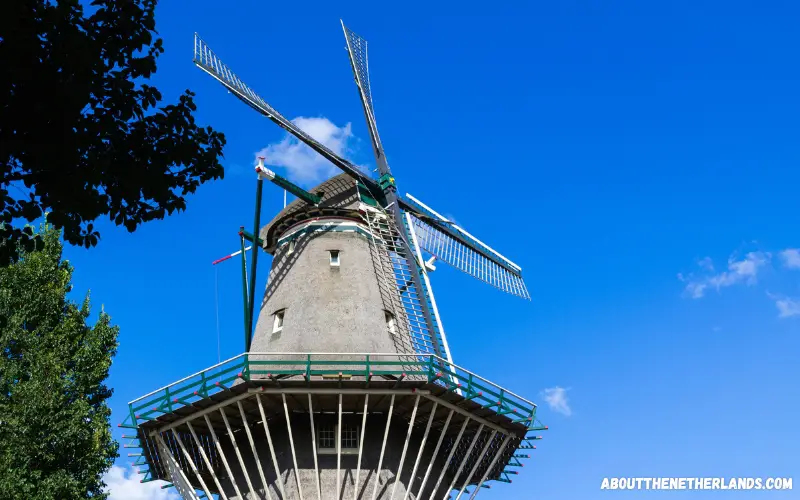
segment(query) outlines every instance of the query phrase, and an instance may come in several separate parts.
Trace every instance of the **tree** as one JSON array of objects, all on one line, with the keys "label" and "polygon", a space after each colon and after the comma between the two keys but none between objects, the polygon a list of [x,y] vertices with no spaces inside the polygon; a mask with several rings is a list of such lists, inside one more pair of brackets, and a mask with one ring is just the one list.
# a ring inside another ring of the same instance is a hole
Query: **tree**
[{"label": "tree", "polygon": [[72,266],[61,259],[62,247],[57,229],[43,226],[39,234],[43,248],[32,252],[21,249],[18,262],[0,270],[0,499],[38,500],[104,498],[102,475],[114,463],[118,446],[112,438],[109,421],[110,411],[107,401],[113,392],[104,383],[117,348],[118,327],[111,325],[109,316],[103,311],[94,325],[89,327],[90,304],[88,294],[80,305],[67,299],[71,286]]},{"label": "tree", "polygon": [[103,215],[132,232],[141,224],[187,208],[185,197],[206,181],[223,177],[224,172],[219,160],[226,140],[221,133],[195,125],[193,95],[188,89],[176,103],[156,108],[163,97],[157,88],[145,83],[156,71],[156,59],[163,51],[161,38],[156,38],[154,12],[157,0],[93,0],[85,10],[80,0],[3,0],[0,4],[0,190],[0,267],[16,260],[19,241],[28,252],[41,243],[30,231],[14,225],[33,221],[49,210],[48,220],[72,245],[96,246],[100,235],[92,223]]}]

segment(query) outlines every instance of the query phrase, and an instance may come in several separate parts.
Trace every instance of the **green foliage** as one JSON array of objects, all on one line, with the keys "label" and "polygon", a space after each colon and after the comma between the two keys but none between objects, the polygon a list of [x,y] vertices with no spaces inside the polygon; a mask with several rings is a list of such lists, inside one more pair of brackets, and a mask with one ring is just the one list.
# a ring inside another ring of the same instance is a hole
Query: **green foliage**
[{"label": "green foliage", "polygon": [[22,220],[33,221],[49,210],[48,222],[63,230],[64,240],[87,248],[96,244],[100,235],[91,223],[103,215],[132,232],[144,222],[186,209],[185,195],[193,193],[201,183],[224,176],[220,160],[225,140],[221,133],[195,125],[193,93],[187,90],[176,103],[158,107],[162,97],[158,89],[145,83],[156,70],[156,59],[163,51],[161,38],[156,38],[154,12],[157,0],[92,0],[86,14],[80,0],[3,0],[0,4],[0,190],[0,268],[17,259],[18,242],[28,251],[42,243],[30,233],[13,225]]},{"label": "green foliage", "polygon": [[38,500],[104,498],[102,476],[116,458],[118,446],[111,435],[107,402],[113,391],[103,384],[117,348],[118,327],[111,326],[109,316],[103,312],[93,327],[86,324],[90,313],[89,295],[79,304],[69,301],[66,296],[71,288],[72,267],[61,259],[62,247],[57,229],[44,228],[40,233],[43,249],[32,252],[21,251],[19,261],[0,270],[0,499]]}]

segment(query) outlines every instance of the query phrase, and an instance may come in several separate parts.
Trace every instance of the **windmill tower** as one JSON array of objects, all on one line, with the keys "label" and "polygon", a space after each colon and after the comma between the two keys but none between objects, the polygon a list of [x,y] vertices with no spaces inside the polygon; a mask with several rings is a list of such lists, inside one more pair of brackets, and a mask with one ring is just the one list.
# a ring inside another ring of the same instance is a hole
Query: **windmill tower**
[{"label": "windmill tower", "polygon": [[[254,232],[240,231],[245,310],[245,353],[130,402],[130,414],[120,426],[137,430],[129,447],[139,448],[134,465],[143,466],[144,481],[167,480],[186,499],[426,499],[473,498],[493,482],[510,482],[527,455],[518,450],[535,448],[529,431],[545,429],[535,418],[537,405],[454,364],[428,277],[437,259],[515,296],[530,298],[518,266],[409,194],[400,198],[377,131],[367,71],[367,42],[342,25],[349,55],[378,166],[377,180],[331,151],[281,115],[233,73],[196,35],[194,62],[243,101],[336,165],[343,172],[307,192],[259,163]],[[298,197],[261,228],[260,206],[264,178]],[[273,256],[267,287],[257,307],[254,286],[248,286],[245,244],[253,242],[249,285],[254,283],[259,248]]]}]

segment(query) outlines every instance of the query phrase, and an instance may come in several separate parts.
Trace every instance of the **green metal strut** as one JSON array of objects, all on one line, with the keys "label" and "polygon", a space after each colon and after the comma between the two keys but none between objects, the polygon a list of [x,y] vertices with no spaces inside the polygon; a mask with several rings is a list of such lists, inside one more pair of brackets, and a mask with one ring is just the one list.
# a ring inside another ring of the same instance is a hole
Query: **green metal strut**
[{"label": "green metal strut", "polygon": [[[255,297],[257,261],[259,246],[256,242],[252,245],[251,274],[249,294],[249,309],[247,325],[248,331],[246,342],[246,351],[249,352],[254,328],[253,321]],[[260,224],[261,204],[262,200],[263,181],[260,175],[257,181],[256,202],[253,233],[256,237],[259,234]]]},{"label": "green metal strut", "polygon": [[298,197],[307,203],[313,205],[318,205],[321,200],[321,196],[309,192],[296,185],[285,178],[278,175],[274,172],[264,166],[263,161],[263,157],[258,158],[259,163],[256,169],[260,179],[266,179]]},{"label": "green metal strut", "polygon": [[[244,315],[243,319],[245,336],[245,347],[249,347],[249,332],[250,330],[248,322],[249,315],[248,294],[246,258],[244,231],[244,226],[241,226],[239,234],[241,241],[241,251],[242,273],[243,299]],[[255,247],[254,243],[253,247]]]}]

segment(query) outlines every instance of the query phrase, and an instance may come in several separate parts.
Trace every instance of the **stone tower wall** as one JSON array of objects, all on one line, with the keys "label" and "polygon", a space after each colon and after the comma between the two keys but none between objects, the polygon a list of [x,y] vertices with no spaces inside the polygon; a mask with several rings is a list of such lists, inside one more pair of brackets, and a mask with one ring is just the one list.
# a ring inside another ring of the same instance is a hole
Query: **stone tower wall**
[{"label": "stone tower wall", "polygon": [[[291,253],[289,243],[285,243],[276,249],[267,287],[259,311],[251,352],[298,352],[397,353],[394,340],[389,332],[370,253],[368,237],[356,232],[317,231],[304,233],[295,238]],[[283,328],[274,332],[275,313],[283,311]],[[331,266],[330,250],[338,251],[339,266]]]}]

